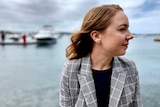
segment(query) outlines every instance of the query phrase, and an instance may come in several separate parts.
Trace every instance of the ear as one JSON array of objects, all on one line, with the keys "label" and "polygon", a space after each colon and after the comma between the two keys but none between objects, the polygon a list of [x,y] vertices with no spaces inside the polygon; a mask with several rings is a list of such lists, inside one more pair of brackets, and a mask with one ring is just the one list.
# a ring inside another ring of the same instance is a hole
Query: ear
[{"label": "ear", "polygon": [[101,42],[101,37],[98,31],[95,30],[91,32],[90,35],[94,42],[100,44]]}]

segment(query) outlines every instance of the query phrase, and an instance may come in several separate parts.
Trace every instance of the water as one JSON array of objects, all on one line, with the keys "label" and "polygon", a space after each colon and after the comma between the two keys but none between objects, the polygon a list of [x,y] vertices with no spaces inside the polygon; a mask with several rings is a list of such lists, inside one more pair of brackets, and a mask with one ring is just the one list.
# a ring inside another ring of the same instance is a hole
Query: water
[{"label": "water", "polygon": [[[49,46],[39,46],[35,45],[21,46],[0,46],[0,103],[0,107],[58,107],[59,91],[59,81],[62,67],[65,60],[65,49],[68,44],[68,36],[63,36],[62,38],[58,39],[57,43],[53,45]],[[127,52],[126,57],[130,58],[134,60],[138,68],[140,77],[141,92],[144,105],[144,107],[160,107],[160,95],[159,91],[160,87],[160,65],[159,67],[160,59],[160,42],[154,42],[152,36],[150,37],[140,37],[136,38],[130,42],[129,50],[128,48]]]},{"label": "water", "polygon": [[159,103],[160,97],[160,91],[159,93],[160,85],[160,42],[157,42],[153,41],[154,36],[153,38],[152,36],[150,37],[140,37],[133,40],[131,42],[130,46],[126,55],[128,57],[132,58],[135,62],[138,68],[139,72],[140,80],[141,90],[142,98],[144,105],[144,107],[160,107],[160,101]]}]

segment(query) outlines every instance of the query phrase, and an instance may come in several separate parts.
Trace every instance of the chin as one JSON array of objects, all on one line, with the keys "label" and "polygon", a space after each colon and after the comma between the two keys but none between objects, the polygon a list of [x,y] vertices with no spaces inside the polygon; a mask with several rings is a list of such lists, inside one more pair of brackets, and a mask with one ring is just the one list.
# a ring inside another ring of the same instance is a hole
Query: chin
[{"label": "chin", "polygon": [[122,52],[116,55],[117,56],[122,56],[126,54],[126,52]]}]

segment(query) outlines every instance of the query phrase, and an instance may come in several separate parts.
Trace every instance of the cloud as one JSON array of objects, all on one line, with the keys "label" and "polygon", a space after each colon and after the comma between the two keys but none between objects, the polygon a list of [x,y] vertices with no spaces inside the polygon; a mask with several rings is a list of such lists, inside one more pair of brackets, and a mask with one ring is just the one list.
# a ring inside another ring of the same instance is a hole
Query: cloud
[{"label": "cloud", "polygon": [[[93,7],[104,4],[119,4],[124,10],[128,17],[130,21],[130,27],[132,31],[137,33],[150,32],[159,32],[158,28],[160,28],[160,25],[158,21],[160,17],[159,8],[160,3],[159,1],[147,0],[139,0],[138,2],[134,0],[81,0],[67,0],[69,1],[63,0],[1,0],[0,9],[0,30],[9,30],[30,31],[36,31],[46,24],[53,25],[56,30],[63,31],[72,31],[80,28],[83,18],[88,10],[92,8]],[[151,25],[153,29],[146,28]]]},{"label": "cloud", "polygon": [[159,8],[160,2],[154,1],[154,2],[150,0],[148,0],[146,1],[141,4],[137,6],[133,7],[127,9],[127,14],[129,18],[130,22],[130,30],[131,28],[134,33],[159,33],[160,23],[159,18],[160,20],[160,11],[159,13],[160,6]]},{"label": "cloud", "polygon": [[[159,28],[160,30],[160,11],[159,13],[160,7],[160,1],[146,0],[138,0],[138,2],[135,0],[111,0],[107,1],[107,3],[114,3],[118,4],[123,8],[129,19],[130,24],[130,28],[131,32],[136,33],[160,33]],[[106,0],[102,1],[103,2],[105,2],[105,1]]]}]

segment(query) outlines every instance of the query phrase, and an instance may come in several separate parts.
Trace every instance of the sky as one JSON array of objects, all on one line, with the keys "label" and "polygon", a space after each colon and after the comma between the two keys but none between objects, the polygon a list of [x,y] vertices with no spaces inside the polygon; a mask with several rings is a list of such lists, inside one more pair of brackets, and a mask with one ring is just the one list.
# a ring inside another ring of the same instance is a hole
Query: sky
[{"label": "sky", "polygon": [[133,33],[143,34],[154,33],[160,33],[160,0],[0,0],[0,30],[22,31],[24,32],[37,31],[43,27],[41,26],[48,25],[52,25],[56,31],[63,31],[72,32],[81,28],[82,21],[85,15],[91,8],[105,4],[118,4],[121,6],[128,17],[130,25],[129,29]]}]

